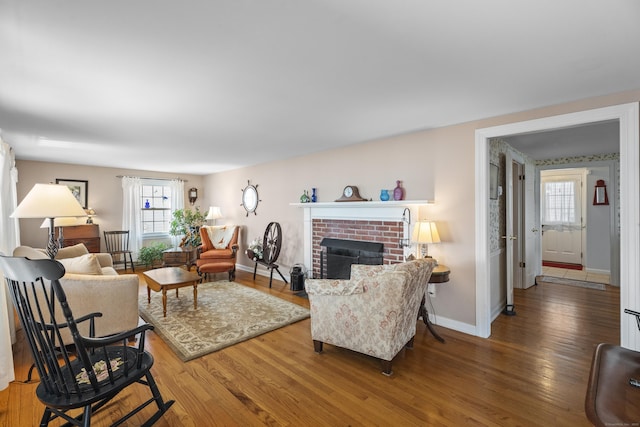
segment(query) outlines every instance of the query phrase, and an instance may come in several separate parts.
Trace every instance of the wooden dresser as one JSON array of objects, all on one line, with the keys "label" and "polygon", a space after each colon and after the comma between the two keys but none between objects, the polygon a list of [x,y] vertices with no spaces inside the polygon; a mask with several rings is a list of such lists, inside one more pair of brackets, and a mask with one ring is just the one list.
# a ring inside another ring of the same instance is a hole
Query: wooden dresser
[{"label": "wooden dresser", "polygon": [[64,238],[63,246],[66,247],[75,245],[79,243],[83,243],[91,253],[96,253],[100,252],[100,235],[99,226],[96,224],[86,224],[82,225],[76,225],[72,226],[56,227],[56,240],[59,235],[59,229],[62,228],[63,240]]}]

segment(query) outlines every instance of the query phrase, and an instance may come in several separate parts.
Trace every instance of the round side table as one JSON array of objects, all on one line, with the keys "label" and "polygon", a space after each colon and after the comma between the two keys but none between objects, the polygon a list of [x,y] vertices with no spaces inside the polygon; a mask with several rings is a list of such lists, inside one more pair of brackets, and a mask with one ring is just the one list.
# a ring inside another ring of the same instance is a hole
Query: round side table
[{"label": "round side table", "polygon": [[[442,343],[446,341],[435,331],[433,323],[430,321],[427,308],[426,307],[426,295],[422,298],[421,306],[419,312],[419,316],[422,316],[423,321],[428,329],[435,338]],[[450,270],[447,266],[441,265],[437,265],[433,270],[430,278],[428,283],[444,283],[449,281]]]}]

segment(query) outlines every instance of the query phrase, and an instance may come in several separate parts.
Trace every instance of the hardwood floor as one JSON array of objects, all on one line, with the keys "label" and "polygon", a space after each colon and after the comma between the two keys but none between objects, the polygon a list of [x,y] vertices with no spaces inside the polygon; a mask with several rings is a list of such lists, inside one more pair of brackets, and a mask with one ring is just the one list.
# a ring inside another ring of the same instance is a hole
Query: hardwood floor
[{"label": "hardwood floor", "polygon": [[[598,342],[619,343],[619,290],[611,287],[603,291],[566,286],[541,284],[526,290],[515,290],[516,316],[500,316],[492,325],[492,336],[486,340],[435,326],[447,342],[441,345],[419,321],[414,350],[404,350],[395,358],[393,377],[382,376],[378,360],[326,344],[324,354],[314,354],[308,319],[186,363],[181,362],[162,340],[151,332],[147,346],[155,358],[154,375],[165,398],[177,401],[155,426],[253,426],[261,425],[324,426],[394,425],[405,426],[587,426],[583,403],[592,352]],[[31,426],[39,423],[43,407],[35,397],[35,384],[24,384],[17,381],[0,393],[0,426]],[[105,426],[112,422],[112,415],[119,414],[139,403],[145,395],[136,395],[141,390],[136,384],[95,416],[93,426]],[[251,273],[239,272],[236,281],[308,307],[307,299],[294,296],[286,284],[274,281],[273,289],[268,289],[268,278],[259,277],[253,282]],[[24,380],[32,360],[20,333],[14,348],[17,379]],[[140,425],[142,417],[135,417],[128,425]]]}]

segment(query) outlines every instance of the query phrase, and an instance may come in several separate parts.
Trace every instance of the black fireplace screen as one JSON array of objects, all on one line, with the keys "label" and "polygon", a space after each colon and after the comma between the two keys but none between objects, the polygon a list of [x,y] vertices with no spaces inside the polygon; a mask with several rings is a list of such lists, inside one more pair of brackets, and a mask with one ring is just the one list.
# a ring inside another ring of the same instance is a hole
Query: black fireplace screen
[{"label": "black fireplace screen", "polygon": [[324,248],[320,254],[320,270],[321,278],[336,279],[350,279],[351,264],[358,264],[379,265],[383,264],[383,257],[384,245],[381,243],[338,239],[324,238],[319,245]]}]

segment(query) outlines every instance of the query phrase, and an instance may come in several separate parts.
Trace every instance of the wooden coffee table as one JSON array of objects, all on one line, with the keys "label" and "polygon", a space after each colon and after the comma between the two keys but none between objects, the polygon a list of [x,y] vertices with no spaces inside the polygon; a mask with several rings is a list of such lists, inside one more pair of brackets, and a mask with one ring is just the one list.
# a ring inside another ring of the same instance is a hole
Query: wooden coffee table
[{"label": "wooden coffee table", "polygon": [[176,297],[178,297],[178,289],[187,286],[193,286],[194,302],[194,309],[197,309],[197,286],[201,279],[199,275],[178,267],[165,267],[146,271],[143,274],[147,283],[148,302],[150,303],[151,290],[162,292],[163,310],[164,317],[166,317],[167,291],[172,289],[176,289]]}]

